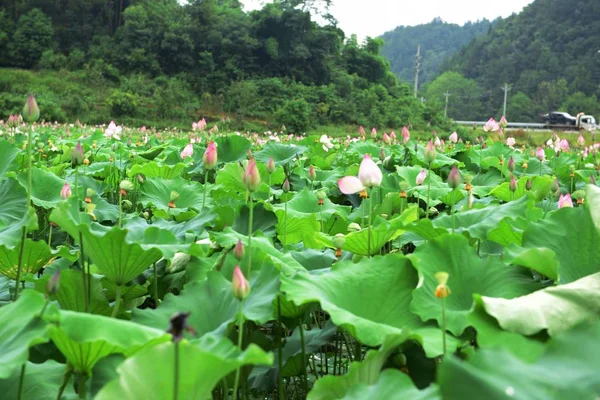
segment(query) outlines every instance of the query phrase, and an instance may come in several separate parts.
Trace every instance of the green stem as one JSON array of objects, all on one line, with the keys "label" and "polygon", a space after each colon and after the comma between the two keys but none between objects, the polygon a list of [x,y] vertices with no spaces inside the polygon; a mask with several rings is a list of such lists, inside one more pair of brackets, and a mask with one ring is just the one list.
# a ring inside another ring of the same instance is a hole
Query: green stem
[{"label": "green stem", "polygon": [[283,246],[285,249],[285,247],[287,243],[287,198],[286,201],[284,204],[284,237]]},{"label": "green stem", "polygon": [[173,396],[173,400],[178,400],[178,396],[179,376],[179,340],[174,341],[174,377]]},{"label": "green stem", "polygon": [[154,280],[153,285],[153,294],[155,302],[155,305],[158,306],[158,286],[157,279],[158,281],[157,272],[157,268],[156,261],[153,265]]},{"label": "green stem", "polygon": [[86,377],[84,373],[80,373],[78,381],[78,390],[79,398],[82,399],[86,399],[87,397]]},{"label": "green stem", "polygon": [[283,326],[281,320],[281,306],[280,295],[277,298],[277,314],[279,334],[278,355],[278,396],[280,400],[284,400],[285,398],[283,388],[283,379],[282,375],[283,367],[283,356],[282,352],[284,336],[283,331]]},{"label": "green stem", "polygon": [[116,288],[115,303],[112,314],[111,315],[112,318],[116,318],[116,317],[118,313],[121,301],[121,285],[117,285]]},{"label": "green stem", "polygon": [[[243,332],[244,320],[242,311],[243,301],[240,301],[239,309],[238,314],[238,347],[242,352]],[[235,400],[238,398],[238,392],[239,382],[241,369],[239,366],[236,370],[234,385],[233,398]]]},{"label": "green stem", "polygon": [[452,216],[452,234],[454,234],[455,230],[455,212],[454,214],[453,209],[454,205],[452,203],[450,206],[450,212]]},{"label": "green stem", "polygon": [[323,215],[323,204],[321,204],[320,207],[320,212],[321,232],[324,232],[324,228]]},{"label": "green stem", "polygon": [[89,287],[90,282],[87,280],[84,259],[84,254],[82,234],[83,233],[79,232],[80,258],[81,266],[83,281],[83,289],[85,305],[85,313],[89,312],[89,306],[91,295],[90,297],[91,291]]},{"label": "green stem", "polygon": [[306,350],[304,330],[303,325],[301,320],[299,318],[299,327],[301,343],[302,365],[302,369],[304,378],[303,385],[305,397],[308,393],[308,381],[306,361]]},{"label": "green stem", "polygon": [[426,213],[426,219],[429,219],[429,213],[430,209],[429,205],[430,201],[430,197],[431,177],[430,178],[431,171],[431,162],[428,167],[428,172],[427,177],[428,183],[427,190],[427,194]]},{"label": "green stem", "polygon": [[443,354],[445,358],[447,346],[446,345],[446,322],[445,303],[445,299],[443,296],[441,300],[442,308],[442,330],[443,350]]},{"label": "green stem", "polygon": [[17,400],[21,400],[23,391],[25,374],[26,367],[26,363],[24,363],[21,368],[19,380],[18,391],[17,396]]},{"label": "green stem", "polygon": [[61,400],[62,396],[71,376],[72,376],[73,372],[72,366],[68,362],[66,366],[65,372],[63,375],[60,387],[57,396],[57,400]]},{"label": "green stem", "polygon": [[368,254],[369,258],[371,255],[371,226],[372,222],[373,204],[372,194],[373,190],[372,189],[368,191],[369,206],[368,225]]},{"label": "green stem", "polygon": [[51,223],[49,228],[48,243],[48,247],[52,248],[51,247],[51,243],[52,239],[53,227]]},{"label": "green stem", "polygon": [[50,299],[48,298],[46,298],[46,302],[45,302],[43,307],[40,313],[39,317],[40,319],[42,318],[44,314],[46,309],[50,302]]},{"label": "green stem", "polygon": [[252,248],[251,244],[253,231],[253,194],[254,193],[250,192],[249,199],[249,217],[248,240],[248,250],[247,248],[248,256],[248,276],[249,278],[251,273],[252,267]]},{"label": "green stem", "polygon": [[19,296],[21,276],[22,268],[23,268],[25,244],[27,237],[27,227],[23,225],[22,232],[22,237],[20,250],[19,255],[17,271],[16,279],[15,292],[14,300],[16,301]]},{"label": "green stem", "polygon": [[118,225],[120,229],[122,226],[122,194],[120,188],[119,190],[119,216]]},{"label": "green stem", "polygon": [[205,206],[207,194],[208,180],[208,170],[205,171],[204,184],[204,191],[203,196],[202,209],[200,210],[203,210]]},{"label": "green stem", "polygon": [[570,193],[573,193],[573,189],[574,179],[575,178],[571,177],[570,188]]}]

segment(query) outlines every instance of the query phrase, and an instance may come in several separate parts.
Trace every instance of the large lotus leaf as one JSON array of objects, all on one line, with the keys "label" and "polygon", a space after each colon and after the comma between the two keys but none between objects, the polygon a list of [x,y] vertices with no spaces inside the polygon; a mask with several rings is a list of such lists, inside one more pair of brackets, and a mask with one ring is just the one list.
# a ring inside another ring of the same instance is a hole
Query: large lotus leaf
[{"label": "large lotus leaf", "polygon": [[[27,238],[23,252],[22,277],[26,274],[35,274],[42,268],[48,265],[57,257],[64,257],[69,258],[72,262],[78,256],[70,254],[67,248],[62,246],[57,250],[53,250],[43,241],[34,241]],[[16,280],[20,250],[20,245],[11,249],[4,246],[0,246],[0,274],[15,280]]]},{"label": "large lotus leaf", "polygon": [[[315,194],[310,192],[307,187],[303,189],[303,190],[295,194],[291,201],[287,201],[287,210],[288,216],[303,218],[316,214],[320,220],[321,212],[323,215],[323,219],[327,219],[334,214],[337,214],[346,217],[350,214],[351,207],[347,206],[342,206],[332,203],[329,199],[325,199],[322,206],[318,204],[319,200]],[[273,206],[273,209],[276,210],[278,217],[281,221],[286,206],[282,203]]]},{"label": "large lotus leaf", "polygon": [[6,140],[0,140],[0,160],[2,160],[2,164],[0,164],[0,177],[4,176],[6,173],[12,169],[12,164],[18,153],[18,149]]},{"label": "large lotus leaf", "polygon": [[[182,178],[176,178],[171,180],[167,180],[159,178],[149,178],[142,186],[140,192],[140,201],[145,205],[151,204],[157,208],[174,215],[181,213],[183,209],[190,208],[200,209],[202,205],[202,201],[204,194],[204,190],[200,184],[196,183],[191,183]],[[172,192],[176,192],[180,195],[174,202],[176,208],[169,208]],[[210,198],[207,196],[207,204],[210,204]]]},{"label": "large lotus leaf", "polygon": [[544,213],[540,208],[534,208],[529,210],[527,218],[520,217],[513,219],[509,217],[502,219],[496,228],[489,230],[487,237],[488,239],[497,243],[502,246],[507,247],[513,244],[520,246],[522,245],[523,233],[527,228],[531,222],[541,219]]},{"label": "large lotus leaf", "polygon": [[49,340],[47,328],[47,323],[38,317],[44,306],[45,300],[43,295],[32,290],[25,290],[21,294],[18,300],[15,302],[0,308],[0,349],[0,379],[4,379],[10,377],[15,370],[20,370],[20,366],[28,360],[29,348],[37,344],[46,342]]},{"label": "large lotus leaf", "polygon": [[[405,181],[411,187],[419,186],[416,183],[416,179],[419,173],[423,170],[427,171],[427,168],[420,166],[396,166],[396,170],[401,179]],[[422,185],[426,187],[430,181],[432,186],[442,186],[447,187],[444,183],[442,178],[433,172],[435,171],[430,171]]]},{"label": "large lotus leaf", "polygon": [[296,157],[307,151],[306,146],[288,145],[272,142],[274,141],[269,141],[260,152],[256,153],[255,156],[256,161],[266,164],[272,157],[276,165],[284,165],[292,161]]},{"label": "large lotus leaf", "polygon": [[32,208],[28,208],[26,202],[27,194],[25,189],[19,184],[17,180],[12,179],[4,179],[0,180],[0,216],[0,245],[12,247],[19,243],[22,237],[22,227],[27,226],[30,231],[37,229],[37,216]]},{"label": "large lotus leaf", "polygon": [[[54,173],[38,168],[32,168],[32,186],[31,201],[37,206],[42,207],[47,209],[55,207],[62,199],[60,193],[65,181],[57,177]],[[18,175],[18,179],[21,185],[26,189],[28,186],[28,177],[26,171]],[[72,185],[73,195],[75,195],[75,187]]]},{"label": "large lotus leaf", "polygon": [[481,300],[484,308],[487,313],[497,319],[499,324],[503,329],[525,335],[531,335],[545,329],[552,336],[590,319],[596,319],[600,311],[600,272],[567,284],[543,289],[525,296],[511,299],[493,298],[483,296]]},{"label": "large lotus leaf", "polygon": [[[252,232],[261,231],[266,236],[274,236],[275,225],[277,222],[277,218],[274,212],[270,210],[270,206],[265,207],[265,205],[260,203],[255,203],[253,206],[253,221]],[[231,227],[236,231],[243,234],[247,234],[249,230],[249,209],[247,206],[243,206],[235,219],[235,224]]]},{"label": "large lotus leaf", "polygon": [[511,264],[529,268],[555,281],[558,281],[558,262],[556,259],[556,254],[552,250],[545,248],[529,248],[525,249],[513,246],[507,249],[504,255],[504,260]]},{"label": "large lotus leaf", "polygon": [[[56,400],[59,389],[65,370],[65,365],[52,360],[48,360],[42,364],[37,364],[29,362],[26,363],[25,373],[22,392],[22,399],[49,400]],[[18,399],[18,393],[20,373],[20,369],[16,369],[8,379],[0,379],[0,392],[5,399]],[[67,385],[60,400],[73,400],[78,398],[74,391],[74,385]]]},{"label": "large lotus leaf", "polygon": [[587,201],[591,216],[597,229],[600,233],[600,188],[594,185],[587,185]]},{"label": "large lotus leaf", "polygon": [[160,146],[156,146],[145,152],[138,153],[139,156],[147,160],[154,160],[157,156],[161,154],[164,149],[165,149],[166,145],[162,145]]},{"label": "large lotus leaf", "polygon": [[246,195],[246,189],[243,180],[244,168],[238,163],[231,163],[226,165],[217,172],[216,184],[221,186],[228,192],[243,194],[243,196],[237,196],[241,199],[244,199]]},{"label": "large lotus leaf", "polygon": [[314,386],[308,395],[307,400],[326,400],[343,399],[356,385],[373,385],[377,383],[382,369],[388,357],[402,342],[402,338],[396,336],[392,336],[385,339],[383,344],[379,350],[369,350],[362,362],[354,362],[350,365],[347,375],[339,376],[328,375],[316,381]]},{"label": "large lotus leaf", "polygon": [[[133,321],[161,329],[167,329],[169,318],[176,312],[191,312],[189,323],[196,331],[199,336],[211,333],[222,335],[227,334],[227,330],[230,324],[236,320],[239,309],[239,301],[231,294],[231,283],[220,272],[212,271],[207,274],[207,279],[203,281],[194,281],[186,285],[181,294],[177,296],[168,294],[156,310],[147,309],[143,310],[136,309],[133,313]],[[250,281],[251,290],[250,294],[244,302],[242,311],[246,319],[260,323],[264,323],[272,318],[273,312],[272,302],[278,291],[279,282],[277,278],[279,272],[273,267],[264,266],[258,271],[253,272]]]},{"label": "large lotus leaf", "polygon": [[527,337],[517,333],[504,330],[500,327],[497,320],[485,312],[480,296],[475,294],[475,307],[468,317],[468,321],[475,329],[477,333],[476,340],[478,347],[484,349],[504,349],[510,351],[513,355],[522,360],[528,362],[532,362],[538,359],[545,349],[543,342],[534,338]]},{"label": "large lotus leaf", "polygon": [[[525,217],[528,211],[533,205],[529,195],[522,198],[502,205],[494,206],[490,205],[481,209],[473,209],[455,214],[454,226],[457,233],[467,232],[471,237],[479,239],[486,239],[489,231],[497,227],[500,221],[505,218],[510,218]],[[453,217],[449,215],[444,215],[433,220],[433,226],[437,228],[445,228],[451,231],[453,224]]]},{"label": "large lotus leaf", "polygon": [[410,305],[411,311],[420,316],[424,322],[433,319],[441,326],[442,320],[441,316],[442,312],[440,299],[436,298],[434,293],[438,283],[434,275],[438,272],[447,272],[449,276],[448,285],[452,293],[445,299],[446,307],[446,325],[448,330],[456,335],[460,335],[469,325],[467,317],[473,303],[473,294],[478,294],[494,297],[512,298],[530,293],[540,287],[531,280],[531,274],[522,268],[509,266],[490,256],[486,261],[478,257],[475,250],[464,236],[455,234],[449,234],[432,240],[418,248],[414,253],[409,256],[413,264],[418,271],[422,283],[413,293],[413,299]]},{"label": "large lotus leaf", "polygon": [[[178,386],[178,395],[180,399],[210,399],[213,388],[225,377],[237,369],[245,365],[268,365],[272,363],[272,356],[267,354],[255,345],[251,345],[241,354],[227,339],[223,338],[230,349],[226,355],[183,341],[178,344],[180,372]],[[145,349],[127,360],[118,367],[119,378],[111,382],[102,389],[96,398],[97,400],[134,399],[160,400],[172,398],[174,387],[175,343],[164,343],[159,345]]]},{"label": "large lotus leaf", "polygon": [[196,216],[186,221],[178,223],[170,220],[156,219],[149,223],[143,218],[136,217],[123,220],[123,227],[129,231],[128,240],[136,241],[145,236],[144,231],[152,227],[156,227],[170,232],[180,241],[184,241],[187,239],[193,239],[201,236],[205,231],[205,226],[212,226],[216,217],[214,213],[206,208]]},{"label": "large lotus leaf", "polygon": [[[60,273],[60,284],[59,289],[55,296],[61,308],[67,310],[81,312],[85,312],[85,294],[83,286],[83,281],[82,272],[78,270],[62,270]],[[92,276],[90,280],[90,294],[89,313],[110,316],[112,311],[107,299],[103,292],[98,278]]]},{"label": "large lotus leaf", "polygon": [[[518,199],[524,196],[528,193],[533,193],[536,201],[540,201],[546,197],[550,191],[554,181],[554,177],[544,176],[524,176],[517,180],[517,187],[515,192],[511,192],[509,182],[505,182],[491,190],[489,194],[502,201],[508,202]],[[531,190],[526,189],[528,179],[532,184]]]},{"label": "large lotus leaf", "polygon": [[215,142],[217,146],[218,160],[221,163],[225,163],[236,162],[245,159],[247,155],[247,150],[252,147],[252,143],[247,139],[243,137],[235,135],[229,135],[216,138]]},{"label": "large lotus leaf", "polygon": [[478,398],[495,399],[513,398],[526,400],[567,399],[595,399],[600,391],[600,379],[598,372],[600,365],[600,351],[596,344],[600,333],[600,326],[597,322],[592,325],[585,325],[564,333],[551,341],[545,353],[533,364],[522,361],[505,350],[479,350],[466,362],[453,357],[445,359],[439,371],[438,380],[443,398],[451,400]]},{"label": "large lotus leaf", "polygon": [[313,240],[312,240],[321,230],[319,222],[315,214],[303,217],[293,216],[289,215],[285,217],[285,211],[278,211],[277,216],[279,222],[277,226],[277,237],[281,243],[287,245],[299,243],[303,243],[306,245],[312,244]]},{"label": "large lotus leaf", "polygon": [[[442,153],[438,149],[436,158],[431,164],[432,169],[437,169],[444,166],[450,166],[460,164],[458,161]],[[412,148],[410,153],[413,153],[413,159],[415,158],[420,164],[425,166],[428,165],[425,159],[425,146],[418,145],[417,154],[414,154]]]},{"label": "large lotus leaf", "polygon": [[[388,255],[363,260],[355,264],[345,262],[337,263],[330,272],[317,275],[299,272],[293,277],[281,276],[282,290],[291,301],[298,305],[319,302],[323,310],[329,313],[333,322],[345,329],[362,343],[371,346],[381,345],[387,336],[397,336],[405,339],[414,332],[413,338],[421,342],[427,354],[432,357],[442,353],[441,338],[441,331],[433,329],[437,334],[432,335],[430,329],[424,326],[417,316],[409,311],[409,305],[412,299],[411,292],[417,285],[417,275],[407,259],[399,255]],[[456,343],[452,340],[450,347]]]},{"label": "large lotus leaf", "polygon": [[432,385],[423,390],[417,389],[409,376],[399,370],[391,369],[382,371],[377,382],[373,385],[361,384],[357,384],[351,387],[342,399],[349,400],[379,399],[394,400],[403,400],[407,399],[416,400],[434,400],[441,399],[437,385]]},{"label": "large lotus leaf", "polygon": [[156,162],[148,162],[150,163],[139,164],[133,165],[129,171],[128,175],[133,178],[138,174],[142,174],[147,178],[153,178],[158,177],[166,180],[173,179],[180,177],[185,169],[185,165],[182,163],[178,163],[174,165],[161,165]]},{"label": "large lotus leaf", "polygon": [[558,273],[559,283],[563,284],[571,282],[583,277],[600,271],[600,232],[596,228],[588,210],[584,207],[576,208],[563,208],[554,212],[547,218],[530,224],[523,234],[523,248],[547,248],[554,251],[559,262]]},{"label": "large lotus leaf", "polygon": [[52,326],[50,330],[50,336],[53,342],[75,369],[89,375],[97,362],[102,358],[110,354],[118,353],[130,356],[143,347],[167,341],[171,338],[165,331],[118,319],[97,315],[61,310],[57,325]]}]

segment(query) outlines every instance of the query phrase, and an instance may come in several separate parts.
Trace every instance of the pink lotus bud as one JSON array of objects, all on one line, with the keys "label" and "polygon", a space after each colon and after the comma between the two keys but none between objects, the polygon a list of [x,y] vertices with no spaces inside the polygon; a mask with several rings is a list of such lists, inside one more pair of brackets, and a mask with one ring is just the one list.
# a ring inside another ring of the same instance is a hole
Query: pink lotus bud
[{"label": "pink lotus bud", "polygon": [[249,161],[244,172],[243,177],[243,182],[245,186],[250,192],[254,192],[259,187],[261,183],[261,179],[260,174],[255,161],[253,157]]},{"label": "pink lotus bud", "polygon": [[208,170],[213,168],[217,165],[218,159],[217,148],[214,141],[211,141],[208,146],[204,153],[203,158],[203,160],[204,168]]},{"label": "pink lotus bud", "polygon": [[407,127],[405,125],[402,130],[402,134],[404,143],[405,144],[409,141],[410,137],[410,133]]},{"label": "pink lotus bud", "polygon": [[507,124],[508,124],[507,120],[504,115],[500,118],[499,124],[502,128],[506,128]]},{"label": "pink lotus bud", "polygon": [[562,139],[559,143],[559,147],[561,151],[568,151],[569,149],[569,143],[566,139]]},{"label": "pink lotus bud", "polygon": [[288,193],[290,190],[291,189],[290,184],[288,179],[286,178],[282,186],[282,189],[284,193]]},{"label": "pink lotus bud", "polygon": [[563,196],[562,194],[561,194],[558,201],[558,208],[571,207],[573,207],[573,204],[572,199],[569,193],[568,193]]},{"label": "pink lotus bud", "polygon": [[457,167],[453,166],[448,176],[448,184],[452,189],[456,189],[461,183],[462,179],[461,175]]},{"label": "pink lotus bud", "polygon": [[238,264],[234,270],[233,274],[232,283],[232,293],[238,300],[242,301],[249,295],[250,291],[250,287],[249,283],[243,274]]},{"label": "pink lotus bud", "polygon": [[510,184],[509,182],[509,187],[510,191],[514,193],[517,189],[517,183],[514,176],[515,175],[511,175]]},{"label": "pink lotus bud", "polygon": [[363,125],[359,126],[359,135],[360,137],[364,137],[366,134],[366,133],[363,126],[361,126]]},{"label": "pink lotus bud", "polygon": [[441,142],[439,138],[439,137],[436,136],[433,143],[436,148],[441,146]]},{"label": "pink lotus bud", "polygon": [[380,150],[379,157],[380,161],[384,161],[386,156],[385,153],[384,149],[382,147]]},{"label": "pink lotus bud", "polygon": [[72,193],[71,189],[68,183],[69,182],[65,182],[60,192],[60,195],[62,199],[67,199],[71,197]]},{"label": "pink lotus bud", "polygon": [[187,157],[191,157],[193,154],[193,145],[194,144],[191,143],[187,144],[180,154],[180,156],[184,161]]},{"label": "pink lotus bud", "polygon": [[84,152],[82,146],[80,142],[79,141],[74,149],[73,147],[71,154],[71,158],[72,166],[76,167],[74,166],[82,165],[85,157]]},{"label": "pink lotus bud", "polygon": [[371,135],[371,136],[373,139],[377,137],[377,132],[376,128],[372,128]]},{"label": "pink lotus bud", "polygon": [[233,250],[234,256],[238,261],[240,261],[244,258],[245,252],[245,248],[241,240],[238,240],[238,241]]},{"label": "pink lotus bud", "polygon": [[581,133],[580,133],[578,137],[577,142],[580,146],[584,146],[585,144],[585,139]]},{"label": "pink lotus bud", "polygon": [[506,144],[511,148],[513,148],[516,143],[516,141],[513,137],[509,137],[508,139],[507,137]]},{"label": "pink lotus bud", "polygon": [[40,115],[40,111],[34,96],[33,94],[30,94],[26,103],[23,109],[22,115],[25,122],[30,123],[34,122],[38,120]]},{"label": "pink lotus bud", "polygon": [[536,156],[540,161],[544,161],[546,157],[545,154],[544,150],[540,147],[538,147],[536,151]]},{"label": "pink lotus bud", "polygon": [[458,135],[456,131],[454,131],[449,137],[449,141],[456,144],[458,141]]},{"label": "pink lotus bud", "polygon": [[507,169],[512,172],[516,169],[515,168],[516,164],[513,156],[511,156],[507,164]]},{"label": "pink lotus bud", "polygon": [[389,135],[385,132],[384,133],[382,137],[382,141],[386,144],[390,144],[391,143],[391,139]]},{"label": "pink lotus bud", "polygon": [[192,130],[195,131],[198,129],[198,125],[197,122],[193,122],[192,125]]},{"label": "pink lotus bud", "polygon": [[310,165],[308,173],[308,178],[312,181],[314,181],[316,178],[316,172],[313,165]]},{"label": "pink lotus bud", "polygon": [[198,129],[202,131],[207,127],[207,123],[204,117],[198,122],[197,127]]},{"label": "pink lotus bud", "polygon": [[435,148],[431,140],[430,140],[427,145],[425,149],[424,155],[424,159],[427,164],[431,164],[435,159],[437,155]]},{"label": "pink lotus bud", "polygon": [[391,141],[394,142],[396,141],[397,137],[394,131],[392,131],[389,136],[390,136]]},{"label": "pink lotus bud", "polygon": [[423,184],[427,176],[427,173],[425,169],[422,169],[419,173],[416,178],[416,184],[419,185]]},{"label": "pink lotus bud", "polygon": [[483,128],[485,132],[497,132],[500,128],[499,124],[493,119],[495,118],[490,118]]},{"label": "pink lotus bud", "polygon": [[366,187],[378,187],[381,185],[382,177],[382,173],[378,166],[374,163],[369,154],[365,154],[361,163],[359,170],[358,177],[362,184]]},{"label": "pink lotus bud", "polygon": [[47,282],[46,287],[46,292],[49,296],[53,295],[57,293],[60,287],[60,270],[56,270],[52,275],[49,281]]},{"label": "pink lotus bud", "polygon": [[276,166],[274,161],[272,157],[271,157],[268,162],[267,165],[267,170],[269,174],[271,174],[276,170]]},{"label": "pink lotus bud", "polygon": [[145,125],[143,126],[142,126],[140,130],[141,130],[142,134],[144,131],[145,133],[147,129]]}]

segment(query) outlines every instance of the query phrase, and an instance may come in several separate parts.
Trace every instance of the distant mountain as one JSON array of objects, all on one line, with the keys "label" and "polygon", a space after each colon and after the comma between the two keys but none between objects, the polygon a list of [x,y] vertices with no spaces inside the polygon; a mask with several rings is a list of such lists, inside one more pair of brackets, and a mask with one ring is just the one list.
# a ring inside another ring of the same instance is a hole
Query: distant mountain
[{"label": "distant mountain", "polygon": [[424,83],[433,80],[438,74],[442,63],[468,44],[475,38],[486,34],[490,29],[493,23],[487,20],[478,21],[474,23],[470,22],[462,26],[444,22],[437,17],[431,23],[415,26],[400,26],[393,30],[385,33],[380,37],[385,41],[381,52],[391,63],[392,71],[403,80],[411,83],[414,78],[414,59],[418,45],[421,45],[422,67],[420,77],[420,81]]}]

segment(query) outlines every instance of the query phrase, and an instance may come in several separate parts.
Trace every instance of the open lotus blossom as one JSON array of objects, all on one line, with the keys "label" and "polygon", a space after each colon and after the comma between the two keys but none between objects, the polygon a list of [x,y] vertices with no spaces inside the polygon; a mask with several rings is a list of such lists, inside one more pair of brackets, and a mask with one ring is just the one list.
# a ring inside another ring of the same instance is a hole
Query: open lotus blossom
[{"label": "open lotus blossom", "polygon": [[338,181],[338,185],[342,193],[347,194],[352,194],[360,192],[371,187],[377,187],[381,185],[382,177],[382,173],[369,154],[365,154],[361,163],[359,170],[358,177],[350,176],[343,177]]},{"label": "open lotus blossom", "polygon": [[402,130],[402,134],[404,143],[405,145],[410,139],[410,133],[407,127],[405,125]]},{"label": "open lotus blossom", "polygon": [[105,130],[104,136],[108,138],[113,138],[117,140],[120,140],[120,133],[122,132],[122,128],[121,126],[117,126],[114,121],[111,121],[109,125]]},{"label": "open lotus blossom", "polygon": [[485,132],[496,132],[500,129],[500,125],[493,119],[495,118],[490,118],[483,128]]},{"label": "open lotus blossom", "polygon": [[456,131],[454,131],[449,137],[449,141],[456,144],[458,141],[458,135]]},{"label": "open lotus blossom", "polygon": [[506,143],[510,148],[514,148],[514,146],[516,143],[516,141],[514,137],[508,137],[506,141]]},{"label": "open lotus blossom", "polygon": [[427,176],[427,173],[425,169],[422,169],[419,173],[416,178],[416,184],[419,185],[423,184]]},{"label": "open lotus blossom", "polygon": [[569,207],[573,207],[573,204],[572,199],[569,193],[568,193],[564,195],[561,194],[558,201],[558,207],[560,208]]},{"label": "open lotus blossom", "polygon": [[390,144],[391,143],[391,139],[389,135],[385,132],[384,133],[382,137],[382,141],[386,144]]},{"label": "open lotus blossom", "polygon": [[330,151],[328,150],[334,147],[331,141],[327,135],[322,135],[319,140],[322,145],[323,150],[326,152]]},{"label": "open lotus blossom", "polygon": [[580,133],[578,137],[577,142],[580,146],[584,146],[585,144],[585,139],[581,133]]},{"label": "open lotus blossom", "polygon": [[538,147],[535,154],[539,161],[545,161],[546,156],[544,150],[540,147]]},{"label": "open lotus blossom", "polygon": [[191,143],[187,144],[180,154],[180,157],[184,160],[188,157],[192,156],[193,154],[193,145],[194,144]]},{"label": "open lotus blossom", "polygon": [[69,182],[65,182],[60,192],[60,195],[62,199],[67,199],[71,197],[72,193],[71,189],[68,183]]}]

